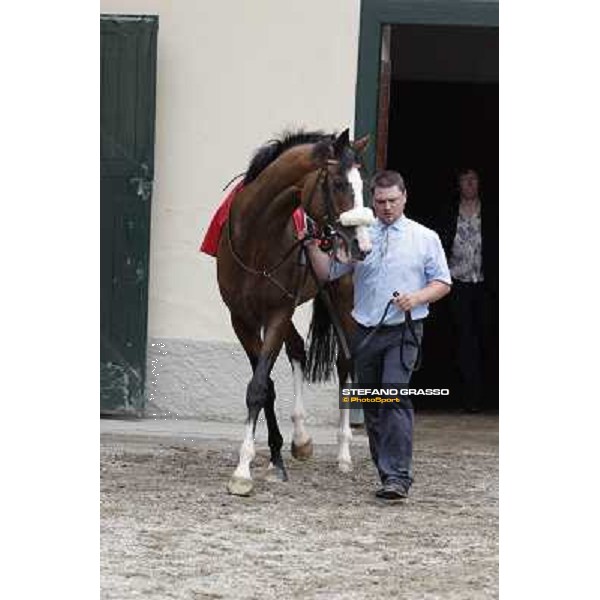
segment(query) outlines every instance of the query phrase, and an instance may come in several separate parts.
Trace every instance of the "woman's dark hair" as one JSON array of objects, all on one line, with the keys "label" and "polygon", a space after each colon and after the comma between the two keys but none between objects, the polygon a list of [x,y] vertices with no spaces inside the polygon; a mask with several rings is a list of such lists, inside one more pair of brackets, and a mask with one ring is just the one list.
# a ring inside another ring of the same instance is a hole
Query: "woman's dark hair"
[{"label": "woman's dark hair", "polygon": [[479,177],[480,179],[478,170],[472,167],[462,167],[464,168],[459,168],[456,172],[456,178],[457,182],[462,176],[469,174],[467,173],[472,173],[476,175],[479,180]]}]

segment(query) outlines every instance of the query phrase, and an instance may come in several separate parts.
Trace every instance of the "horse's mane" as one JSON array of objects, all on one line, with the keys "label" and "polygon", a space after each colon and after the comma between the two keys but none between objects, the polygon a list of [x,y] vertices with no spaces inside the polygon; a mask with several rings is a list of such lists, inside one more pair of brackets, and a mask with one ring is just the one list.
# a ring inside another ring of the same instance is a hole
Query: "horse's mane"
[{"label": "horse's mane", "polygon": [[280,138],[271,140],[257,150],[254,155],[246,172],[244,179],[244,184],[246,185],[255,180],[262,171],[286,151],[291,148],[300,144],[315,143],[324,140],[334,140],[335,136],[319,131],[307,132],[300,130],[295,132],[285,131]]}]

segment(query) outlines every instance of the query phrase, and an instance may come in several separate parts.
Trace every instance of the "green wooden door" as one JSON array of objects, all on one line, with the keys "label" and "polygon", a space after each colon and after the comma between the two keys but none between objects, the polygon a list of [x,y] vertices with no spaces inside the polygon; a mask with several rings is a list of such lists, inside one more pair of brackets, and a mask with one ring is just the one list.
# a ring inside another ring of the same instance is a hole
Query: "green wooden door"
[{"label": "green wooden door", "polygon": [[101,412],[139,414],[143,408],[146,361],[150,212],[154,164],[154,143],[157,16],[138,16],[104,15],[101,19],[101,311]]}]

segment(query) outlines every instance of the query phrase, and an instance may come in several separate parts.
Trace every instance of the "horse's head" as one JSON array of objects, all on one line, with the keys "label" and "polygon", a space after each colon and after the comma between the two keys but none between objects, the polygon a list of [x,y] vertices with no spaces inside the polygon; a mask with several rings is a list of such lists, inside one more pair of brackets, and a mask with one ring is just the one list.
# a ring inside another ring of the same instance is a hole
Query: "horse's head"
[{"label": "horse's head", "polygon": [[317,224],[319,231],[324,238],[331,240],[336,258],[342,262],[346,262],[350,259],[361,260],[371,251],[371,244],[368,228],[375,220],[372,210],[364,206],[363,193],[363,180],[359,169],[360,157],[368,143],[368,135],[354,142],[349,141],[349,130],[347,129],[337,137],[317,142],[313,150],[313,160],[320,167],[306,177],[302,190],[302,204],[306,212]]}]

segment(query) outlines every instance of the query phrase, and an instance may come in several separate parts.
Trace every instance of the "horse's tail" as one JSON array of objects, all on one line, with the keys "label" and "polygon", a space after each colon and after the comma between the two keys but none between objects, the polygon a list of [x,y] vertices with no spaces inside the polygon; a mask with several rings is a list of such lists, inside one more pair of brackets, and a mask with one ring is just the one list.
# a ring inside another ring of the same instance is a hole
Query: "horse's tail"
[{"label": "horse's tail", "polygon": [[[308,355],[304,370],[304,375],[309,382],[321,382],[330,380],[334,371],[334,367],[338,351],[338,342],[334,327],[325,303],[319,294],[314,298],[312,318],[308,335]],[[327,293],[327,287],[324,292]]]}]

